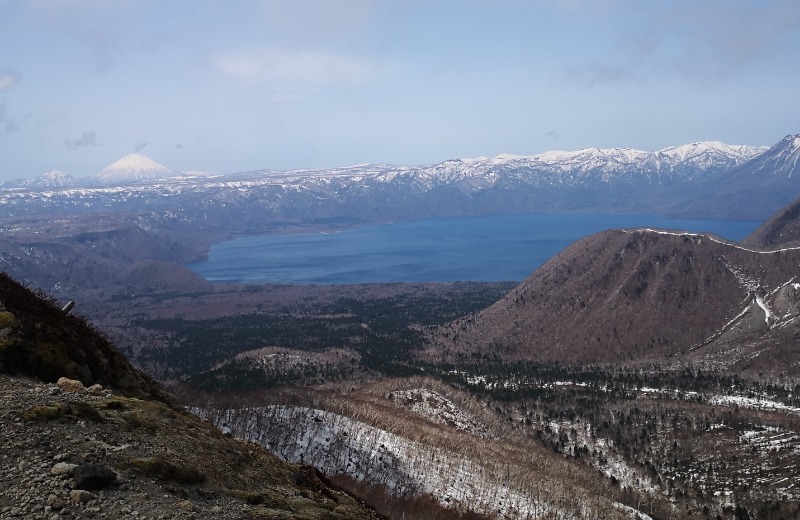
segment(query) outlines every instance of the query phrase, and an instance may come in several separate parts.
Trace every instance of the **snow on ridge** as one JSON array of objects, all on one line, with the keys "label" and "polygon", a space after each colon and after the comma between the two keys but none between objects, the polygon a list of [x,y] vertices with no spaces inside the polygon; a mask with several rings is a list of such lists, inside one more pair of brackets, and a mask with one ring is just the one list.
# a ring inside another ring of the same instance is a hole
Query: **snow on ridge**
[{"label": "snow on ridge", "polygon": [[644,162],[652,153],[633,149],[625,148],[600,149],[596,148],[589,148],[575,151],[551,151],[542,153],[532,157],[532,158],[549,165],[573,164],[606,163],[618,163],[623,165],[627,165],[638,162]]},{"label": "snow on ridge", "polygon": [[210,419],[219,427],[239,438],[260,444],[286,460],[312,465],[326,475],[343,473],[357,480],[383,486],[398,495],[426,493],[434,497],[445,507],[459,507],[508,519],[545,516],[556,519],[572,519],[578,517],[560,506],[536,500],[520,484],[506,479],[503,465],[497,461],[479,462],[448,450],[425,445],[368,425],[348,417],[321,410],[292,406],[268,406],[254,408],[219,410],[191,410],[196,414]]},{"label": "snow on ridge", "polygon": [[791,406],[775,400],[768,395],[764,394],[756,394],[752,397],[741,395],[702,394],[694,391],[682,391],[674,389],[657,388],[649,387],[642,387],[638,390],[643,394],[650,394],[657,393],[663,395],[671,395],[679,399],[698,400],[713,405],[738,406],[747,408],[763,410],[782,411],[800,415],[800,407]]},{"label": "snow on ridge", "polygon": [[[99,173],[81,180],[84,188],[126,185],[139,185],[145,190],[154,184],[187,183],[202,189],[212,189],[236,182],[249,182],[253,186],[279,185],[283,187],[307,185],[323,189],[334,179],[342,183],[359,184],[370,182],[386,184],[398,182],[407,183],[422,191],[443,185],[455,185],[468,192],[474,192],[494,186],[499,180],[506,178],[514,182],[539,185],[580,185],[594,178],[606,182],[615,177],[641,177],[653,182],[653,178],[661,176],[690,175],[697,169],[734,166],[748,153],[741,150],[758,150],[751,147],[725,145],[714,141],[713,143],[695,143],[674,148],[681,153],[667,153],[671,149],[649,152],[628,148],[590,148],[574,151],[551,151],[532,156],[500,154],[492,158],[458,159],[422,166],[396,166],[388,164],[362,164],[333,168],[288,170],[290,171],[264,170],[215,175],[197,171],[182,173],[170,169],[141,154],[130,154],[111,164]],[[682,171],[683,160],[692,154],[688,150],[714,150],[713,157],[691,166],[691,171]]]},{"label": "snow on ridge", "polygon": [[793,247],[770,250],[756,250],[743,247],[737,244],[715,236],[710,234],[690,232],[680,231],[672,231],[653,228],[641,227],[643,228],[621,229],[620,231],[631,234],[637,232],[648,232],[662,235],[677,236],[686,236],[698,238],[706,238],[713,242],[735,248],[744,251],[760,254],[771,254],[789,251],[800,250],[800,247]]},{"label": "snow on ridge", "polygon": [[[639,173],[646,171],[667,172],[685,162],[702,157],[701,166],[712,167],[716,159],[722,165],[731,166],[752,158],[769,148],[744,145],[730,145],[717,141],[707,141],[669,147],[652,152],[629,148],[586,148],[572,151],[554,150],[532,155],[523,155],[504,153],[491,157],[464,158],[427,165],[415,166],[399,166],[382,163],[366,163],[340,167],[279,171],[266,169],[232,173],[218,176],[199,171],[194,171],[183,174],[162,165],[146,156],[137,153],[128,155],[109,165],[97,174],[82,180],[87,183],[111,184],[126,182],[133,183],[187,176],[192,178],[215,177],[267,176],[280,179],[297,178],[345,177],[355,175],[374,177],[400,172],[427,177],[435,176],[431,172],[447,170],[450,163],[459,163],[466,168],[478,167],[476,174],[484,174],[493,167],[507,165],[524,167],[557,168],[559,173],[576,173],[576,169],[599,169],[606,173],[612,173],[639,165]],[[792,137],[792,143],[800,143],[800,136],[787,136],[782,143]],[[450,180],[459,180],[458,176],[451,176]]]},{"label": "snow on ridge", "polygon": [[22,183],[27,186],[42,188],[53,188],[68,187],[73,185],[75,181],[71,175],[66,174],[60,170],[55,169],[48,172],[35,179]]},{"label": "snow on ridge", "polygon": [[688,161],[700,157],[706,157],[710,155],[720,158],[729,158],[737,163],[746,161],[766,151],[768,147],[756,147],[745,145],[730,145],[717,141],[707,141],[663,148],[652,152],[629,148],[589,148],[572,151],[554,150],[545,152],[531,156],[517,156],[504,154],[498,155],[497,159],[511,160],[532,159],[548,164],[553,164],[563,162],[574,162],[580,159],[585,160],[610,160],[628,163],[653,161],[660,162],[666,159],[676,162]]},{"label": "snow on ridge", "polygon": [[791,406],[763,397],[749,397],[733,395],[718,395],[709,397],[708,402],[714,405],[733,405],[753,409],[768,410],[783,411],[795,414],[800,414],[800,408]]},{"label": "snow on ridge", "polygon": [[702,141],[682,145],[667,147],[654,152],[656,154],[661,154],[678,158],[681,160],[687,160],[698,157],[706,157],[710,155],[722,155],[735,158],[742,162],[750,159],[770,149],[765,146],[756,147],[745,145],[730,145],[717,141]]}]

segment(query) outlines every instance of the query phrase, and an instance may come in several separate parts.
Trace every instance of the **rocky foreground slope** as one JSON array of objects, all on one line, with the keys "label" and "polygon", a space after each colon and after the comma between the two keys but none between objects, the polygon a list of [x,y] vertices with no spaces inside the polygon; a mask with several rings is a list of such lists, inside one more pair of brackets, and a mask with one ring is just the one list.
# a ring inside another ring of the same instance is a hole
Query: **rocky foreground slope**
[{"label": "rocky foreground slope", "polygon": [[[147,518],[158,519],[185,518],[291,518],[370,519],[378,516],[351,496],[329,486],[311,467],[287,464],[256,445],[226,437],[210,423],[185,412],[153,382],[132,369],[126,360],[79,318],[66,315],[59,307],[34,295],[3,275],[0,287],[0,497],[0,518]],[[59,372],[77,379],[57,377]]]}]

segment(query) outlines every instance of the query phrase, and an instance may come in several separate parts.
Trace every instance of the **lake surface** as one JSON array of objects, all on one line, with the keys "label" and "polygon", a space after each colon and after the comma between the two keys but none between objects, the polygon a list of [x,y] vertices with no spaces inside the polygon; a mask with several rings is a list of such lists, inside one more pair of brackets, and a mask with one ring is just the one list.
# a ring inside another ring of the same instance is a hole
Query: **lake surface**
[{"label": "lake surface", "polygon": [[734,241],[740,240],[752,232],[761,222],[745,221],[668,219],[657,215],[590,213],[544,213],[538,214],[504,215],[439,218],[368,226],[330,234],[276,235],[241,237],[211,246],[207,260],[190,265],[191,269],[210,281],[257,283],[344,284],[398,282],[494,281],[522,281],[550,258],[581,237],[612,228],[653,227],[698,232],[709,232]]}]

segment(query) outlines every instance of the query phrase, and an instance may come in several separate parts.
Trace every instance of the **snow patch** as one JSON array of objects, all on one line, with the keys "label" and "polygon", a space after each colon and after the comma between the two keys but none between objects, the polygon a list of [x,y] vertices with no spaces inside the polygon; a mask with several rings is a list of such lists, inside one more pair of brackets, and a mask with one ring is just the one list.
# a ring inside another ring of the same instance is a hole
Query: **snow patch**
[{"label": "snow patch", "polygon": [[768,306],[761,297],[757,296],[754,299],[758,306],[764,311],[765,315],[765,323],[770,326],[771,320],[775,322],[775,317]]},{"label": "snow patch", "polygon": [[800,415],[800,408],[789,406],[779,402],[763,397],[750,397],[731,395],[716,395],[708,398],[708,404],[731,405],[754,409],[765,410],[783,411]]}]

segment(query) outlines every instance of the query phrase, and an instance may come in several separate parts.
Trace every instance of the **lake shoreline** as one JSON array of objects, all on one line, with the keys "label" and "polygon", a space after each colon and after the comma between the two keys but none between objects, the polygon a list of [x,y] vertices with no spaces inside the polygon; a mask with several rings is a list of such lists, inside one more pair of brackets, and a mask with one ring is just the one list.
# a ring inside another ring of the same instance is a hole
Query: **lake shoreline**
[{"label": "lake shoreline", "polygon": [[653,214],[581,212],[444,217],[366,225],[326,232],[240,236],[212,245],[205,260],[189,264],[188,268],[211,282],[339,285],[344,284],[475,281],[521,281],[552,256],[576,240],[605,229],[650,227],[698,233],[709,233],[733,242],[741,240],[761,223],[756,221],[697,219],[675,219]]}]

